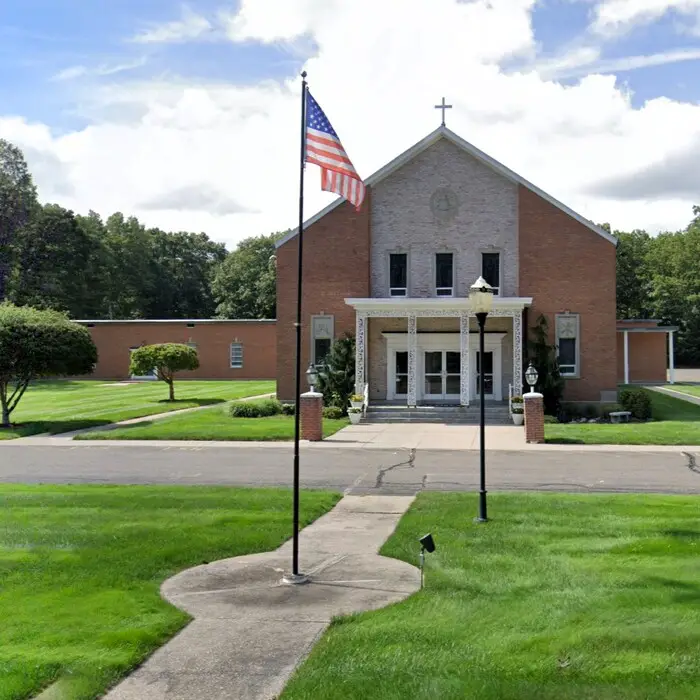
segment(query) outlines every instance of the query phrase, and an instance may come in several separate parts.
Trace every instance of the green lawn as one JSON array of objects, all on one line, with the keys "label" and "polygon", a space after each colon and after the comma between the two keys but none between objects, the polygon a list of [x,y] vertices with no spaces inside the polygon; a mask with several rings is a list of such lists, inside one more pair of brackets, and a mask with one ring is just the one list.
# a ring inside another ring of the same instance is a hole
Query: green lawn
[{"label": "green lawn", "polygon": [[[176,572],[203,562],[277,548],[290,534],[291,491],[196,487],[0,486],[0,700],[23,700],[31,697],[59,678],[66,700],[85,700],[99,697],[105,689],[145,659],[188,621],[187,615],[162,601],[158,586]],[[303,492],[301,512],[306,525],[333,506],[340,495],[321,492]]]},{"label": "green lawn", "polygon": [[[294,419],[290,416],[275,416],[263,418],[231,418],[221,406],[152,421],[144,421],[112,430],[96,431],[76,436],[80,440],[216,440],[239,441],[275,441],[292,440],[294,436]],[[332,434],[349,424],[347,419],[329,420],[325,419],[323,424],[324,438]]]},{"label": "green lawn", "polygon": [[422,493],[381,553],[416,563],[418,537],[431,530],[438,549],[427,557],[426,589],[401,603],[379,611],[336,621],[282,694],[282,700],[366,700],[681,700],[700,697],[700,532],[697,497],[506,494],[490,495],[490,523],[478,526],[471,521],[478,508],[476,495]]},{"label": "green lawn", "polygon": [[700,398],[700,385],[682,384],[676,384],[672,385],[665,385],[665,388],[682,393],[684,393]]},{"label": "green lawn", "polygon": [[652,391],[648,391],[652,401],[652,414],[655,419],[652,423],[610,424],[545,424],[545,438],[548,443],[600,444],[657,445],[700,445],[700,406],[671,396]]},{"label": "green lawn", "polygon": [[103,425],[117,421],[203,405],[218,403],[228,400],[275,392],[275,381],[180,381],[175,384],[176,402],[167,401],[168,391],[166,383],[153,381],[116,385],[95,380],[71,381],[39,382],[29,388],[11,417],[14,427],[9,430],[0,428],[0,439],[8,439],[45,432],[55,434],[88,427]]}]

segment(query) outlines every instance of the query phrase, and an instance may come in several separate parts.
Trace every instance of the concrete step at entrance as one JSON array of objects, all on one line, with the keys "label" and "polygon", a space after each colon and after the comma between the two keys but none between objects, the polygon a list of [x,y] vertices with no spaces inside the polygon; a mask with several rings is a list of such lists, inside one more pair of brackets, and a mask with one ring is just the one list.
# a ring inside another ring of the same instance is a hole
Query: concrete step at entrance
[{"label": "concrete step at entrance", "polygon": [[[477,425],[480,421],[480,411],[479,406],[462,407],[458,406],[420,406],[413,408],[394,405],[370,405],[366,416],[362,422],[367,423],[431,423]],[[513,423],[506,405],[498,404],[485,406],[485,421],[487,425],[509,425]]]}]

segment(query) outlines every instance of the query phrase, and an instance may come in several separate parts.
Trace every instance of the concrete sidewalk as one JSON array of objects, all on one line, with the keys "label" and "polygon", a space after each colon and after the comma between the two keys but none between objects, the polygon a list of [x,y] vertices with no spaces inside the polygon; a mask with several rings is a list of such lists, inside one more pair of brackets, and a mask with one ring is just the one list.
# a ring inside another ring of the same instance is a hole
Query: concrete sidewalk
[{"label": "concrete sidewalk", "polygon": [[[478,425],[443,424],[431,423],[377,423],[351,425],[326,438],[324,442],[328,444],[337,444],[342,443],[377,449],[426,449],[477,450],[480,446]],[[520,450],[526,448],[524,428],[512,425],[486,425],[485,430],[486,445],[491,449],[508,450]]]},{"label": "concrete sidewalk", "polygon": [[671,396],[678,399],[686,401],[700,406],[700,397],[664,386],[645,386],[646,389]]},{"label": "concrete sidewalk", "polygon": [[195,620],[106,696],[106,700],[274,700],[335,616],[376,609],[404,599],[420,588],[419,570],[404,562],[379,556],[377,552],[412,502],[413,496],[345,496],[334,509],[303,530],[300,539],[301,569],[311,577],[308,584],[288,585],[281,581],[291,562],[291,541],[273,552],[228,559],[187,570],[165,582],[160,592],[168,601],[192,615]]}]

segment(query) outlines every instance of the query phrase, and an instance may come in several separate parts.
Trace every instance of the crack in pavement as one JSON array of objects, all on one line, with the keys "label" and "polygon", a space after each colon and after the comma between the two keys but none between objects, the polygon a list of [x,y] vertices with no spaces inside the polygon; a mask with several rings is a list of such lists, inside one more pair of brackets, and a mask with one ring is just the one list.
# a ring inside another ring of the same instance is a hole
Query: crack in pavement
[{"label": "crack in pavement", "polygon": [[410,469],[415,467],[416,448],[410,448],[408,460],[379,469],[374,487],[376,489],[381,488],[384,484],[384,478],[386,474],[396,469],[403,467]]},{"label": "crack in pavement", "polygon": [[681,454],[685,456],[688,462],[687,466],[689,470],[695,473],[700,474],[700,467],[697,463],[695,455],[687,452],[681,452]]}]

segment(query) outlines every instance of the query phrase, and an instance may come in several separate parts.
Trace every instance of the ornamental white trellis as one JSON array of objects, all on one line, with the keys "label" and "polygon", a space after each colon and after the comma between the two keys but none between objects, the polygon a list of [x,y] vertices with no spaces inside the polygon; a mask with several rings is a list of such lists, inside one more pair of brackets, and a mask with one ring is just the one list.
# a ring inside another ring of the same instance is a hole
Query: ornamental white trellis
[{"label": "ornamental white trellis", "polygon": [[[469,320],[471,315],[468,310],[419,308],[411,310],[383,308],[356,310],[356,393],[363,393],[366,382],[368,318],[407,318],[408,352],[408,379],[407,402],[409,406],[415,406],[417,402],[417,318],[448,317],[460,319],[460,404],[469,405],[470,399],[469,376],[469,363],[470,337]],[[522,389],[522,307],[532,302],[528,299],[519,299],[519,308],[495,308],[489,313],[489,317],[512,317],[513,339],[513,384],[519,394]],[[356,300],[346,300],[350,303]]]}]

